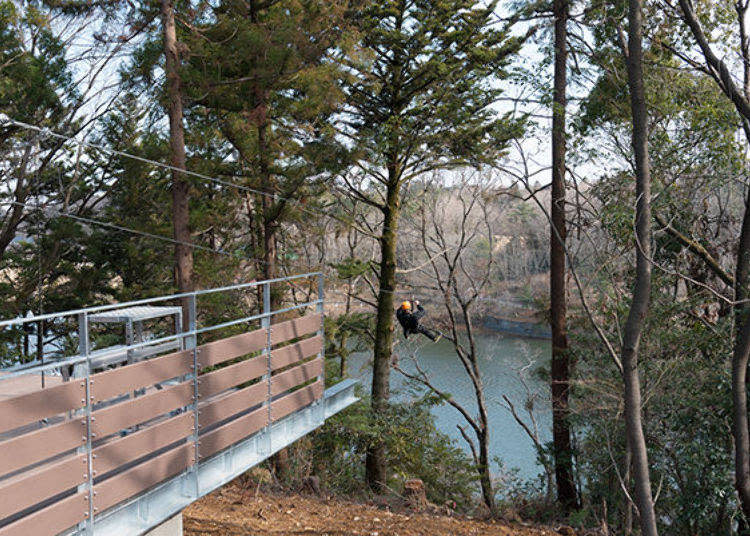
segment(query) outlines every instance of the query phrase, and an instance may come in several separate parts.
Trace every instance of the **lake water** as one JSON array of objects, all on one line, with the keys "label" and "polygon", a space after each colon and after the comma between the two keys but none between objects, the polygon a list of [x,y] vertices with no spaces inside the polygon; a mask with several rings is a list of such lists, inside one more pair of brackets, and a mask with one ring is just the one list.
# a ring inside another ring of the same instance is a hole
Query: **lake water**
[{"label": "lake water", "polygon": [[[534,401],[534,414],[542,443],[551,440],[551,414],[548,385],[534,373],[540,365],[548,366],[551,350],[550,340],[530,339],[484,331],[477,338],[480,358],[480,368],[485,388],[490,424],[491,457],[500,457],[506,469],[515,469],[523,480],[534,479],[542,471],[532,442],[504,405],[503,394],[512,401],[521,417],[532,427],[526,406],[530,393]],[[408,373],[416,372],[414,358],[437,388],[446,390],[459,402],[476,413],[473,387],[449,340],[433,343],[423,336],[411,336],[406,342],[399,330],[395,336],[394,353],[398,354],[399,364]],[[438,429],[452,437],[468,453],[468,448],[455,425],[465,423],[459,412],[447,403],[433,409]],[[371,354],[362,353],[350,356],[349,375],[359,380],[368,392],[371,385]],[[392,399],[400,401],[407,400],[414,396],[410,389],[411,382],[391,368],[391,383]],[[493,466],[493,473],[499,471],[499,467]]]}]

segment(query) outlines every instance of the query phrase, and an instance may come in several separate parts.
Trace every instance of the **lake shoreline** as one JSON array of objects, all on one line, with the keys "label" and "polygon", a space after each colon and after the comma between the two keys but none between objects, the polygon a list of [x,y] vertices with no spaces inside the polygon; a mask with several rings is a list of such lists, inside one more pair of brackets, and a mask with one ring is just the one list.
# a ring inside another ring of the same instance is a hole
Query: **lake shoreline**
[{"label": "lake shoreline", "polygon": [[500,317],[490,316],[485,316],[482,320],[483,327],[489,331],[513,335],[526,338],[549,340],[551,339],[551,332],[549,327],[543,324],[535,322],[512,320]]}]

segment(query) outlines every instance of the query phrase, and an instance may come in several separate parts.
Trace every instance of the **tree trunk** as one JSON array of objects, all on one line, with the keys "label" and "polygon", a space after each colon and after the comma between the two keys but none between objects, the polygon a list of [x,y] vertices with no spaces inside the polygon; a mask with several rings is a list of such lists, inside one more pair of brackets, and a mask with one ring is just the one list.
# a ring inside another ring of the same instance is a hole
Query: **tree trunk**
[{"label": "tree trunk", "polygon": [[[384,216],[383,232],[380,239],[381,247],[381,255],[377,309],[371,401],[374,418],[381,417],[387,405],[389,396],[389,382],[393,335],[394,299],[395,286],[397,237],[396,232],[400,208],[399,185],[397,178],[397,168],[389,168],[389,181],[386,194],[386,202],[383,208]],[[366,460],[366,477],[368,485],[374,492],[384,492],[387,479],[387,472],[384,441],[380,441],[368,448]]]},{"label": "tree trunk", "polygon": [[[491,514],[496,514],[495,496],[491,480],[489,450],[490,430],[486,399],[482,377],[478,363],[478,358],[474,335],[472,319],[469,313],[468,305],[462,303],[461,307],[466,336],[470,347],[469,363],[465,363],[465,367],[470,366],[472,383],[477,404],[480,433],[476,433],[479,443],[479,450],[478,471],[480,475],[480,482],[484,501]],[[458,294],[460,286],[454,276],[452,286],[454,293]]]},{"label": "tree trunk", "polygon": [[[181,80],[179,73],[180,57],[177,43],[173,0],[161,0],[161,10],[164,38],[165,67],[168,98],[169,102],[168,109],[170,129],[170,162],[173,167],[182,170],[186,170],[186,156],[184,136]],[[188,292],[193,290],[193,255],[189,225],[189,185],[180,172],[172,170],[173,227],[175,240],[179,243],[175,244],[175,282],[179,292]],[[188,300],[183,298],[183,329],[189,329]]]},{"label": "tree trunk", "polygon": [[[262,196],[263,216],[263,265],[262,272],[265,280],[275,279],[278,275],[277,262],[276,263],[277,253],[277,245],[276,226],[274,222],[268,220],[267,216],[271,208],[272,200],[266,196]],[[288,451],[285,447],[272,456],[270,461],[274,474],[278,480],[284,481],[289,474],[289,456]],[[279,286],[275,286],[271,283],[270,288],[270,302],[271,312],[281,308],[282,296]],[[270,319],[271,324],[279,322],[273,315]],[[263,184],[269,184],[267,181]]]},{"label": "tree trunk", "polygon": [[[44,337],[45,323],[43,320],[37,322],[37,330],[36,353],[36,358],[39,364],[43,364],[44,360]],[[41,387],[44,388],[45,386],[45,376],[42,370],[41,377]]]},{"label": "tree trunk", "polygon": [[[262,226],[261,230],[263,250],[261,271],[265,280],[270,280],[278,277],[277,253],[277,224],[272,213],[274,211],[273,198],[263,194],[260,198],[262,210],[261,218]],[[262,190],[270,192],[275,190],[274,179],[271,174],[268,159],[268,133],[269,127],[267,119],[268,111],[264,93],[260,88],[256,88],[255,93],[257,105],[255,114],[259,122],[257,127],[259,176],[261,180]],[[289,453],[285,447],[273,455],[270,460],[271,466],[277,479],[282,481],[289,475]],[[283,297],[279,285],[270,285],[270,302],[271,312],[280,309]],[[277,319],[273,315],[270,319],[271,324],[277,323]]]},{"label": "tree trunk", "polygon": [[550,268],[550,302],[552,345],[551,378],[551,390],[553,417],[553,452],[557,490],[557,499],[564,511],[569,512],[578,506],[577,494],[573,474],[569,400],[569,388],[571,364],[566,323],[566,267],[565,246],[567,233],[565,215],[566,190],[565,186],[566,142],[565,130],[566,114],[567,21],[568,17],[568,0],[554,0],[555,32],[554,87],[552,133],[552,174],[551,209]]},{"label": "tree trunk", "polygon": [[651,282],[650,248],[651,234],[651,212],[650,208],[651,182],[648,149],[647,114],[642,64],[642,0],[629,0],[629,37],[627,62],[633,126],[632,141],[635,156],[636,178],[636,232],[637,248],[636,275],[631,306],[624,329],[622,354],[625,418],[628,439],[631,445],[635,492],[642,536],[654,536],[658,534],[650,481],[646,443],[641,420],[641,396],[638,366],[638,351],[643,325],[649,309]]},{"label": "tree trunk", "polygon": [[479,438],[479,462],[480,482],[484,501],[491,513],[494,514],[496,510],[494,491],[492,485],[490,471],[489,448],[489,435],[487,427],[487,423],[484,423],[485,428]]},{"label": "tree trunk", "polygon": [[[348,330],[344,329],[341,333],[340,344],[340,355],[339,374],[342,379],[346,377],[347,367],[347,360],[349,353],[347,349],[348,334]],[[353,284],[352,278],[349,278],[347,282],[347,289],[345,310],[344,317],[349,318],[351,311]],[[350,247],[350,259],[355,256],[354,248]]]},{"label": "tree trunk", "polygon": [[[630,441],[626,439],[626,448],[624,465],[625,469],[623,478],[626,489],[630,489],[631,476],[632,472],[632,449],[630,445]],[[624,536],[631,536],[633,529],[633,517],[634,511],[632,502],[626,498],[624,505]]]},{"label": "tree trunk", "polygon": [[744,302],[748,297],[748,279],[750,275],[750,196],[748,194],[738,247],[735,277],[735,323],[736,327],[732,361],[733,422],[735,447],[735,486],[738,492],[742,509],[746,517],[750,518],[750,434],[748,428],[747,385],[746,387],[748,361],[750,357],[750,307]]},{"label": "tree trunk", "polygon": [[[750,520],[750,433],[748,429],[747,392],[746,384],[748,360],[750,356],[750,307],[741,302],[747,298],[750,269],[750,194],[746,198],[742,227],[738,245],[734,283],[735,305],[735,330],[732,363],[733,431],[735,447],[735,484],[744,516]],[[720,73],[719,87],[734,105],[743,123],[743,129],[750,143],[750,103],[747,89],[750,82],[750,71],[745,61],[744,74],[744,92],[736,86],[727,66],[713,51],[693,8],[693,4],[687,0],[679,0],[684,19],[700,47],[707,64],[716,72]],[[745,35],[745,22],[743,10],[738,9],[738,19],[741,34]],[[742,52],[743,58],[747,57],[746,41],[743,36]],[[748,533],[747,529],[739,526],[739,533]]]},{"label": "tree trunk", "polygon": [[348,338],[348,330],[343,330],[341,335],[340,342],[340,352],[339,375],[341,379],[345,378],[347,373],[347,360],[349,353],[347,348]]},{"label": "tree trunk", "polygon": [[[278,277],[276,257],[277,240],[275,228],[275,224],[266,220],[265,215],[270,207],[271,202],[270,198],[263,196],[264,216],[263,241],[264,250],[263,255],[264,266],[263,269],[264,279],[269,280]],[[275,475],[278,480],[282,481],[286,479],[290,472],[289,454],[287,448],[283,448],[271,457],[271,464]],[[270,299],[271,312],[280,309],[283,297],[279,287],[272,284],[270,291]],[[269,323],[273,324],[279,321],[272,316]]]},{"label": "tree trunk", "polygon": [[[31,185],[29,179],[29,166],[32,156],[33,150],[39,151],[39,144],[27,145],[17,169],[12,172],[17,176],[13,195],[13,200],[19,205],[12,205],[7,208],[6,214],[0,225],[0,260],[4,258],[7,249],[16,237],[18,228],[24,218],[24,205],[30,192]],[[40,173],[41,169],[37,167],[33,172]],[[49,156],[44,160],[48,161],[52,158]]]},{"label": "tree trunk", "polygon": [[[8,210],[9,214],[6,217],[4,224],[0,230],[0,259],[3,259],[5,252],[10,244],[16,237],[18,227],[23,217],[23,207],[20,205],[12,205]],[[18,203],[24,203],[26,199],[21,199]]]}]

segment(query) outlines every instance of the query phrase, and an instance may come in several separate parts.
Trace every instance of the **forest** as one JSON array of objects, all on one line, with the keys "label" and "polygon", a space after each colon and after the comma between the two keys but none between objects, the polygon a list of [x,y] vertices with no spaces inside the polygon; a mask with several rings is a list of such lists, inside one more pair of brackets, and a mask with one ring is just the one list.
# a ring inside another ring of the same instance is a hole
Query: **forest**
[{"label": "forest", "polygon": [[[750,332],[750,0],[127,0],[0,0],[0,318],[6,319],[319,271],[325,274],[326,383],[349,376],[351,359],[366,355],[367,381],[360,384],[361,401],[267,462],[277,483],[291,488],[312,475],[336,495],[369,498],[398,493],[408,479],[422,479],[430,502],[478,515],[597,529],[602,535],[750,535],[750,421],[747,384]],[[530,363],[516,379],[528,389],[520,402],[499,388],[482,363],[504,358],[478,343],[492,318],[539,326],[551,336],[551,355]],[[1,368],[69,355],[76,343],[66,322],[44,322],[0,330]],[[431,341],[416,334],[405,340],[394,313],[404,301],[420,300],[428,314],[423,323],[440,334],[472,400],[458,400],[426,368]],[[490,442],[507,432],[492,425],[501,412],[533,448],[537,477],[521,477],[505,466]],[[255,295],[212,303],[211,320],[220,321],[229,310],[254,311],[263,300]],[[317,289],[277,285],[269,297],[275,308],[302,301]],[[435,407],[447,407],[459,418],[458,440],[436,427]],[[410,386],[410,396],[392,393],[395,378]],[[527,388],[532,379],[545,385],[542,394]],[[100,345],[112,334],[94,333]]]}]

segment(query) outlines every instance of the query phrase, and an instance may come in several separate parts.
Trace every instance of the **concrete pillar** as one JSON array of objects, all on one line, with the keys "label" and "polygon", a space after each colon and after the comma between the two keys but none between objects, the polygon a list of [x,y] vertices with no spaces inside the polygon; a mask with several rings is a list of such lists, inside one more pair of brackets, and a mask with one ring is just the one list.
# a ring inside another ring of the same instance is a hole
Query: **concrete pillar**
[{"label": "concrete pillar", "polygon": [[165,521],[161,524],[155,527],[143,535],[146,536],[182,536],[183,534],[182,511],[171,518]]}]

